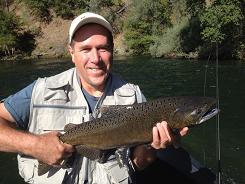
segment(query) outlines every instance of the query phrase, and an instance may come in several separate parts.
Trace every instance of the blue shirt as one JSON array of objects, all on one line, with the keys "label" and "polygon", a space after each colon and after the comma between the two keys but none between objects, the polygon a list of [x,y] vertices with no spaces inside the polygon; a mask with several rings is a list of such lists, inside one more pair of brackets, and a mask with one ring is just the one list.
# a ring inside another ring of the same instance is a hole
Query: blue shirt
[{"label": "blue shirt", "polygon": [[[36,82],[35,80],[34,82],[29,85],[21,90],[15,94],[10,96],[4,100],[4,104],[9,113],[10,113],[15,120],[17,124],[18,127],[23,129],[27,129],[28,124],[29,120],[30,110],[30,105],[33,88]],[[90,113],[92,113],[99,98],[97,97],[91,96],[88,92],[83,89],[82,90],[84,95],[88,103]]]},{"label": "blue shirt", "polygon": [[10,96],[4,100],[4,105],[8,111],[16,121],[18,127],[23,129],[27,129],[28,124],[29,120],[30,110],[30,104],[33,88],[36,82],[35,80],[34,82],[29,85],[13,95]]},{"label": "blue shirt", "polygon": [[89,113],[92,113],[94,110],[97,103],[99,99],[99,97],[95,97],[91,95],[83,88],[82,87],[82,91],[88,104],[89,108]]}]

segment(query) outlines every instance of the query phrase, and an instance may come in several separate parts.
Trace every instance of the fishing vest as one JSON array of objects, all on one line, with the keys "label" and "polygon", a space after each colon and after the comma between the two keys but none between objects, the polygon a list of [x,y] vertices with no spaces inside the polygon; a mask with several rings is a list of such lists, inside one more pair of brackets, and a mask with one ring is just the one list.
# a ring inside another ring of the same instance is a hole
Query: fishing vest
[{"label": "fishing vest", "polygon": [[[30,107],[30,115],[28,127],[28,131],[37,134],[42,134],[51,131],[57,131],[64,132],[64,126],[69,123],[78,124],[88,121],[91,119],[87,102],[82,92],[79,78],[75,68],[71,69],[51,77],[38,79],[33,89]],[[126,184],[130,183],[130,173],[129,168],[125,166],[121,167],[120,168],[115,158],[108,161],[102,164],[91,160],[85,157],[77,156],[72,167],[68,169],[58,168],[51,169],[48,173],[38,177],[38,161],[25,155],[19,154],[18,157],[18,162],[19,172],[26,182],[37,184],[62,184],[67,183],[86,184],[84,183],[95,184],[110,184],[119,183]],[[138,86],[125,82],[120,76],[110,73],[104,93],[98,102],[93,113],[94,117],[100,117],[99,109],[101,106],[108,105],[129,105],[146,101]]]}]

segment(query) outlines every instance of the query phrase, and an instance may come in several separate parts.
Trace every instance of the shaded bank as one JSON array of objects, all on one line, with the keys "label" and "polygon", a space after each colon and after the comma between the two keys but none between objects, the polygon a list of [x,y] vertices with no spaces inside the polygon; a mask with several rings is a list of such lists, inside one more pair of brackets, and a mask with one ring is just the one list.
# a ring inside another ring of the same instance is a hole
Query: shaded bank
[{"label": "shaded bank", "polygon": [[[66,3],[60,1],[20,0],[6,0],[7,5],[0,2],[0,12],[15,15],[14,21],[6,21],[11,23],[18,19],[21,24],[13,27],[6,25],[5,19],[1,22],[2,15],[0,21],[0,49],[0,55],[2,59],[8,58],[21,58],[26,57],[35,58],[39,57],[44,58],[58,58],[67,56],[67,35],[70,23],[73,17],[85,11],[90,11],[102,14],[112,23],[114,31],[115,43],[115,51],[116,55],[151,55],[154,57],[177,58],[207,58],[211,54],[215,47],[212,43],[216,41],[219,43],[219,48],[220,58],[229,58],[244,59],[245,48],[244,43],[244,20],[245,14],[244,1],[240,0],[206,1],[197,2],[189,0],[171,1],[164,1],[158,0],[153,2],[148,0],[117,0],[107,1],[81,0],[77,1],[71,0]],[[16,40],[16,32],[18,37],[23,34],[22,39],[20,38]],[[28,35],[24,34],[25,31]],[[9,31],[3,31],[4,29]]]}]

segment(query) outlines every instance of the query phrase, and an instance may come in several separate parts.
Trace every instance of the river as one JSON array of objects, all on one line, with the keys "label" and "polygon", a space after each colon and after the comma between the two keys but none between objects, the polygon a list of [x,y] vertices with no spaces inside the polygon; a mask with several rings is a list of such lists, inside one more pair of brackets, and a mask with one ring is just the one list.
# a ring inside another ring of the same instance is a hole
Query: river
[{"label": "river", "polygon": [[[114,62],[113,70],[123,76],[128,80],[139,85],[147,98],[152,99],[163,96],[198,95],[203,95],[216,97],[216,67],[214,61],[179,60],[157,59],[153,59],[145,57],[117,57]],[[224,184],[245,184],[245,177],[244,173],[245,165],[245,126],[243,116],[245,105],[245,85],[242,84],[245,80],[245,64],[233,61],[221,61],[218,67],[219,85],[220,112],[219,116],[220,122],[221,154],[222,179]],[[17,62],[4,62],[0,63],[0,99],[4,98],[25,86],[39,77],[53,75],[71,67],[72,63],[67,59],[58,60],[54,59],[51,60],[32,60]],[[217,173],[216,118],[214,118],[199,127],[191,128],[188,135],[182,139],[183,147],[187,150],[199,161],[215,173]],[[4,153],[0,153],[0,184],[22,184],[22,180],[18,175],[16,158],[16,154]]]}]

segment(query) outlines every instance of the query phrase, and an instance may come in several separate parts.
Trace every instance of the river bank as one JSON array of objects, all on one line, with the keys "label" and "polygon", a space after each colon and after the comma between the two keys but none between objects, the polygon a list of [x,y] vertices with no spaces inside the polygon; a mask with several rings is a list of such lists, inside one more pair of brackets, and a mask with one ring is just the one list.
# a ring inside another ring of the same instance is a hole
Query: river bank
[{"label": "river bank", "polygon": [[[203,32],[204,31],[200,24],[201,15],[198,19],[191,11],[189,16],[185,15],[187,5],[186,2],[174,2],[167,5],[160,2],[155,2],[163,8],[157,11],[145,2],[135,4],[126,0],[122,0],[120,4],[114,3],[112,7],[93,7],[94,3],[88,4],[87,7],[91,11],[100,12],[105,15],[112,24],[114,32],[115,56],[151,55],[154,57],[177,59],[207,59],[211,53],[215,58],[215,45],[213,40],[210,44],[211,40],[202,38]],[[47,58],[63,58],[69,56],[67,49],[67,40],[69,27],[73,18],[81,12],[79,8],[69,11],[68,9],[69,16],[64,16],[63,11],[67,7],[60,7],[61,3],[55,4],[50,2],[33,0],[35,5],[27,4],[33,1],[12,1],[7,7],[3,6],[3,18],[2,23],[8,31],[0,33],[0,56],[4,56],[0,60],[13,60]],[[243,19],[237,15],[236,23],[233,27],[229,25],[229,31],[222,33],[228,38],[219,44],[219,59],[229,59],[233,58],[240,59],[244,59],[243,26],[236,27]],[[160,14],[166,10],[170,12],[164,16]],[[205,15],[206,9],[200,11]],[[218,8],[223,12],[221,4]],[[142,7],[146,10],[144,12],[140,11]],[[154,16],[149,13],[154,10]],[[145,17],[143,20],[136,17]],[[240,27],[242,31],[236,32]],[[238,12],[242,15],[239,8]],[[157,16],[151,21],[152,17]],[[235,33],[230,35],[231,31]],[[226,24],[221,26],[227,27]],[[14,37],[14,40],[9,39]]]}]

